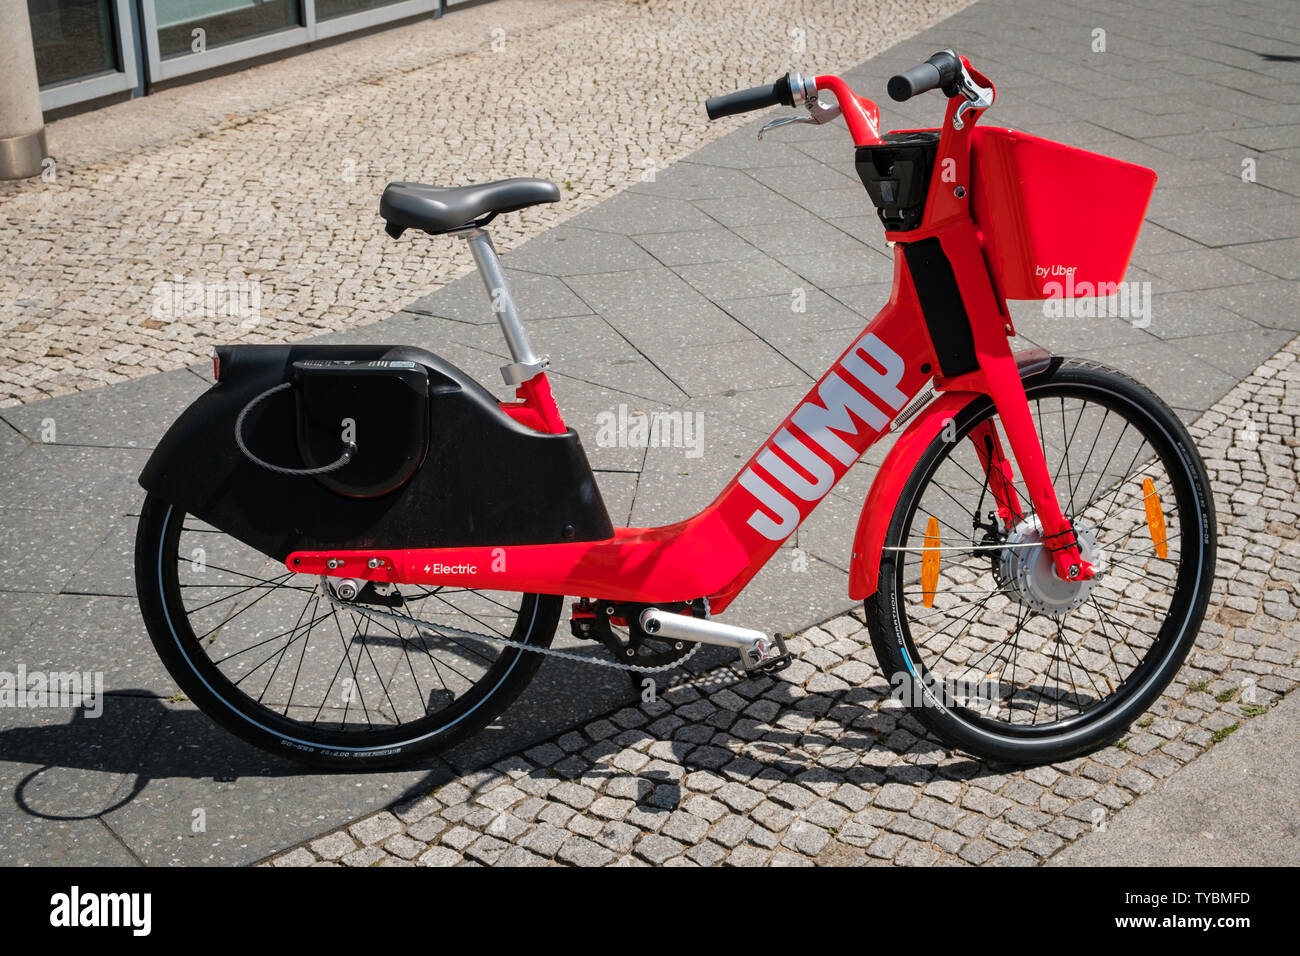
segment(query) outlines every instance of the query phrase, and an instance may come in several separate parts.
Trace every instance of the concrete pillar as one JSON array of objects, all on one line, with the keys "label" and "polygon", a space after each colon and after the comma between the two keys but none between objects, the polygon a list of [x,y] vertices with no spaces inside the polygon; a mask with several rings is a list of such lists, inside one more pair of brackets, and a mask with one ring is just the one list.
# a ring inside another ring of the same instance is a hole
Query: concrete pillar
[{"label": "concrete pillar", "polygon": [[45,135],[27,0],[0,0],[0,179],[16,179],[30,177],[40,173],[42,160],[46,157]]}]

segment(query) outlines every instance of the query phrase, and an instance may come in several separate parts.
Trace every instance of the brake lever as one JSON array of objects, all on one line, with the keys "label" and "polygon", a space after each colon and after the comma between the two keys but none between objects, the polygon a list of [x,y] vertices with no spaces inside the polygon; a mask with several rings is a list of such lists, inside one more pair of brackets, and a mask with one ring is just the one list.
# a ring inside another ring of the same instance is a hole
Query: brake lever
[{"label": "brake lever", "polygon": [[806,117],[795,115],[783,117],[765,124],[758,132],[758,139],[761,140],[767,131],[795,123],[822,125],[832,121],[841,115],[840,105],[828,106],[821,102],[819,98],[814,98],[804,103],[810,115]]},{"label": "brake lever", "polygon": [[963,63],[960,68],[962,73],[957,82],[958,90],[964,98],[963,102],[959,104],[953,119],[953,129],[960,130],[964,128],[964,116],[969,112],[986,109],[993,105],[994,97],[994,91],[975,82],[966,69]]}]

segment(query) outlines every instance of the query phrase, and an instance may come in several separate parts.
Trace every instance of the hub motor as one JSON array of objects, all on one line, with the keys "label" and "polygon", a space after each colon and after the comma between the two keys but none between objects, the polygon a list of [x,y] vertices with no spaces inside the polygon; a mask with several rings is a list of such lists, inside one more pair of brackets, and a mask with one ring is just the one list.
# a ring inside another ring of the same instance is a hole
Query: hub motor
[{"label": "hub motor", "polygon": [[[1041,522],[1036,515],[1021,520],[1006,536],[1004,547],[995,563],[995,573],[1001,586],[1007,590],[1011,597],[1037,613],[1058,616],[1076,609],[1088,600],[1094,580],[1067,581],[1057,576],[1051,551],[1044,544]],[[1074,520],[1074,530],[1082,558],[1091,564],[1099,578],[1104,568],[1104,556],[1093,531],[1080,521]]]}]

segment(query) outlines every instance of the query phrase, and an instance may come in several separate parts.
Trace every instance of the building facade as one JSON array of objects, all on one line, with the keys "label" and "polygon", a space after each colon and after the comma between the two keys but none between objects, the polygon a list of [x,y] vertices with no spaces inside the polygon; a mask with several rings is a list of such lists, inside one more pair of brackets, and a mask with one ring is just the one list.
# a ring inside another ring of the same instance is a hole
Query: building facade
[{"label": "building facade", "polygon": [[146,94],[151,87],[191,75],[258,59],[324,40],[423,15],[437,16],[447,9],[475,0],[27,0],[42,110],[48,112],[109,97]]}]

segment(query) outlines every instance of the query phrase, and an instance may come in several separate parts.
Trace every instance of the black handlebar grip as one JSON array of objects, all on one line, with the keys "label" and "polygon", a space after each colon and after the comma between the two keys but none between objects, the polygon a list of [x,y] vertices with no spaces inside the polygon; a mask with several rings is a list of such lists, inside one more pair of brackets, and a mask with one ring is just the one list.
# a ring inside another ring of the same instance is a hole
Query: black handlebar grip
[{"label": "black handlebar grip", "polygon": [[793,98],[787,73],[771,85],[755,87],[707,99],[705,105],[707,115],[710,120],[778,105],[794,106]]},{"label": "black handlebar grip", "polygon": [[888,82],[887,90],[892,99],[903,103],[912,97],[934,89],[941,89],[949,96],[956,95],[956,83],[961,74],[961,61],[953,50],[945,50],[933,55],[924,62],[892,77]]}]

